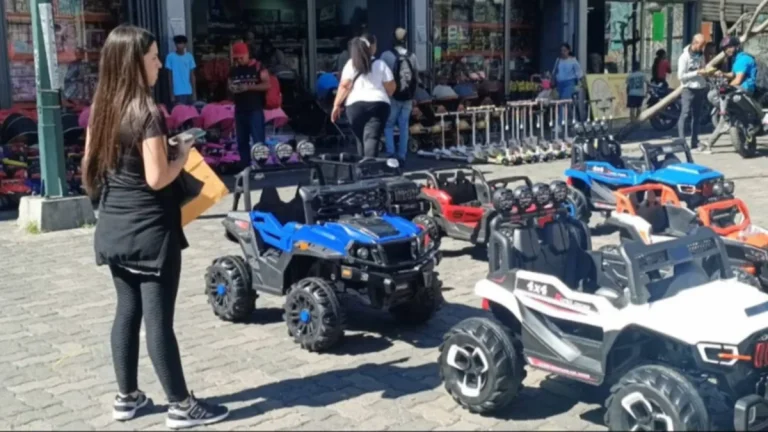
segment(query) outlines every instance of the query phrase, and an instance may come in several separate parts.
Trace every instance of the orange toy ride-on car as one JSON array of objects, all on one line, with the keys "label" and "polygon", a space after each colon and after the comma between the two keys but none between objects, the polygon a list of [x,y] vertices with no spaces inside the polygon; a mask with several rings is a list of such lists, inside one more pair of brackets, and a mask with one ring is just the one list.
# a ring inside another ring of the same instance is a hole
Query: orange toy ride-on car
[{"label": "orange toy ride-on car", "polygon": [[758,283],[764,289],[768,289],[768,230],[752,224],[749,212],[745,203],[741,200],[724,191],[720,195],[722,199],[699,206],[693,211],[682,205],[675,192],[667,186],[659,184],[647,184],[638,186],[620,189],[614,192],[617,202],[616,210],[606,222],[618,228],[622,241],[642,241],[646,243],[655,243],[685,236],[694,228],[702,225],[710,228],[723,238],[729,259],[734,267],[742,270],[737,273],[754,285]]}]

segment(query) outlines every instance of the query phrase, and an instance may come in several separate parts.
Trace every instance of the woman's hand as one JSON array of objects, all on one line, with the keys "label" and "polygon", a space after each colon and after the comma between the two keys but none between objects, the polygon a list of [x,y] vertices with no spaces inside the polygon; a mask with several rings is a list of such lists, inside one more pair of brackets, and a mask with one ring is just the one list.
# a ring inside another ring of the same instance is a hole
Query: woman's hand
[{"label": "woman's hand", "polygon": [[331,119],[333,123],[336,123],[340,117],[343,110],[343,108],[339,105],[335,105],[332,111],[331,115]]}]

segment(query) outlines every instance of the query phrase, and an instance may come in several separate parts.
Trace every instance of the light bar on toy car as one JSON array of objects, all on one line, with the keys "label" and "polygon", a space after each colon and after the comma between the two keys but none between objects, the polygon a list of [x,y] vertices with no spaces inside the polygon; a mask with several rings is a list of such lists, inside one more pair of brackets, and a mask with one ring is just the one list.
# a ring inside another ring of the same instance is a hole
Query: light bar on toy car
[{"label": "light bar on toy car", "polygon": [[264,162],[269,159],[270,151],[269,147],[261,143],[256,143],[251,150],[251,155],[254,161],[260,162]]},{"label": "light bar on toy car", "polygon": [[566,183],[562,181],[555,181],[550,184],[550,188],[552,195],[553,200],[557,203],[564,203],[567,199],[568,188]]},{"label": "light bar on toy car", "polygon": [[540,206],[543,206],[550,203],[552,200],[552,194],[549,185],[542,183],[538,183],[533,186],[532,191],[536,204]]}]

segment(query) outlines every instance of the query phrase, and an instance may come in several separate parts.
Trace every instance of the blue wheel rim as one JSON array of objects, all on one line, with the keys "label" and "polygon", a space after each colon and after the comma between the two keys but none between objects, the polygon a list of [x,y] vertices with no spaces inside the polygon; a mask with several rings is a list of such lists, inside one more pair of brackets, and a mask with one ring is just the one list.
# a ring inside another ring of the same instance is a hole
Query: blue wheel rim
[{"label": "blue wheel rim", "polygon": [[217,292],[217,296],[225,296],[227,292],[227,289],[225,285],[223,284],[218,284],[216,294]]},{"label": "blue wheel rim", "polygon": [[311,320],[311,313],[306,309],[302,309],[299,315],[300,322],[306,324],[310,322]]},{"label": "blue wheel rim", "polygon": [[568,201],[564,204],[566,208],[567,209],[570,216],[575,218],[577,217],[576,210],[576,209],[573,203],[569,201]]}]

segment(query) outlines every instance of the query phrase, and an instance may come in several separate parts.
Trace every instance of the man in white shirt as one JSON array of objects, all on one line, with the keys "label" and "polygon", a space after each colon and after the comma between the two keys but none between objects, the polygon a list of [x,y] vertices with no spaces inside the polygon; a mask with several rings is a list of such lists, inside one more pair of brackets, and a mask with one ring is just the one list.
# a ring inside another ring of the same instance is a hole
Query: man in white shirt
[{"label": "man in white shirt", "polygon": [[698,148],[699,138],[700,117],[702,113],[701,107],[705,104],[708,86],[705,77],[705,62],[703,52],[706,42],[703,34],[696,34],[689,46],[685,47],[678,60],[678,78],[683,88],[681,99],[681,113],[678,123],[678,134],[680,139],[685,139],[685,127],[687,122],[691,121],[691,136],[690,147],[694,149]]}]

